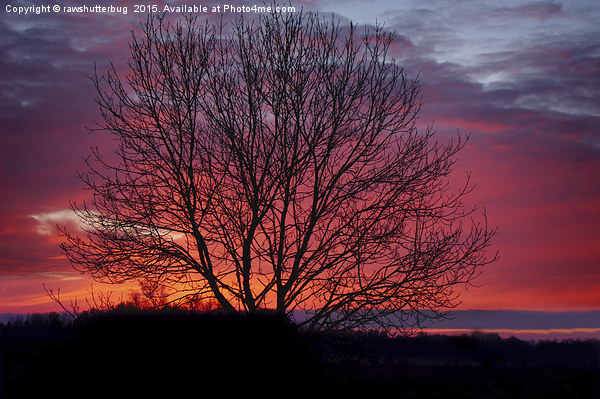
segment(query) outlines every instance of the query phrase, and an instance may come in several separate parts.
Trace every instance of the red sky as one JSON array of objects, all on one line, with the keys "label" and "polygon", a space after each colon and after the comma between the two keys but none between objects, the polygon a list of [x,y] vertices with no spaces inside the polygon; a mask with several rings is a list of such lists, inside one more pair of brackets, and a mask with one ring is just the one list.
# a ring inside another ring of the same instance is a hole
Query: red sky
[{"label": "red sky", "polygon": [[[411,77],[420,72],[425,104],[420,117],[423,124],[433,122],[442,142],[459,131],[472,137],[456,164],[457,179],[470,170],[477,187],[470,199],[487,210],[489,222],[500,229],[494,245],[501,258],[483,270],[474,287],[464,294],[461,309],[587,310],[600,309],[600,7],[596,0],[572,2],[482,1],[459,2],[433,1],[383,1],[363,7],[364,2],[331,0],[324,2],[294,2],[295,6],[322,12],[335,12],[339,18],[373,24],[377,20],[398,35],[392,52]],[[58,250],[57,223],[76,223],[69,211],[69,200],[78,200],[86,196],[74,174],[92,145],[103,143],[103,137],[86,133],[98,116],[91,82],[85,77],[93,71],[94,61],[103,69],[111,59],[121,68],[125,65],[130,30],[137,28],[140,17],[129,4],[128,15],[46,13],[21,16],[0,8],[0,312],[58,310],[45,296],[42,285],[62,291],[65,300],[77,294],[81,302],[92,280],[74,271]],[[80,2],[63,0],[56,3],[69,6]],[[115,291],[130,289],[112,286]],[[105,288],[94,283],[96,291]]]}]

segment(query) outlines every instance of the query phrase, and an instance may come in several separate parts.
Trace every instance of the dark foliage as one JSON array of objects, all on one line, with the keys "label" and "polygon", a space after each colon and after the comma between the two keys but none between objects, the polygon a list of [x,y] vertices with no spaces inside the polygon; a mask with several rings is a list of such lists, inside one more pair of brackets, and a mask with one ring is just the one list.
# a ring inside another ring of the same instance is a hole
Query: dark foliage
[{"label": "dark foliage", "polygon": [[[9,351],[5,355],[7,362],[7,397],[92,397],[106,398],[125,397],[177,397],[181,395],[200,397],[216,390],[220,394],[230,397],[245,393],[264,393],[277,389],[273,382],[299,378],[297,390],[305,392],[311,388],[305,384],[309,375],[314,370],[300,344],[293,326],[285,320],[271,313],[248,316],[235,316],[216,313],[186,312],[174,309],[151,311],[127,307],[121,307],[109,312],[91,312],[78,317],[69,333],[69,340],[49,341],[32,356],[19,360],[19,355]],[[16,338],[9,327],[4,327],[7,337]]]},{"label": "dark foliage", "polygon": [[249,315],[233,315],[222,312],[196,312],[173,309],[141,310],[132,306],[120,306],[111,311],[85,312],[71,324],[55,316],[21,321],[0,326],[6,398],[36,397],[94,397],[103,398],[142,397],[146,398],[223,396],[280,397],[517,398],[597,398],[600,391],[600,341],[527,342],[516,339],[502,339],[494,334],[478,334],[455,336],[390,337],[379,333],[346,333],[304,332],[284,317],[272,312]]},{"label": "dark foliage", "polygon": [[473,333],[469,336],[424,336],[390,338],[381,334],[332,336],[328,341],[335,342],[334,346],[320,345],[321,359],[327,359],[329,386],[336,391],[336,396],[368,397],[385,398],[389,397],[412,398],[600,398],[600,341],[594,340],[580,341],[544,341],[536,343],[512,338],[503,340],[496,334]]}]

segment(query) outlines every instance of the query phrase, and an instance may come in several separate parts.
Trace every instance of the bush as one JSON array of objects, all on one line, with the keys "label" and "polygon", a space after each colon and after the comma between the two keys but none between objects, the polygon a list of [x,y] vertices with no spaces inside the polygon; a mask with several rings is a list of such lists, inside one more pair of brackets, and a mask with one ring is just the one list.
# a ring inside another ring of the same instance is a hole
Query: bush
[{"label": "bush", "polygon": [[279,390],[279,381],[294,381],[295,391],[307,391],[313,384],[305,384],[315,369],[311,364],[307,350],[294,325],[285,318],[270,312],[254,316],[229,315],[219,312],[192,312],[175,309],[145,310],[129,306],[121,306],[110,311],[82,313],[74,324],[75,330],[71,340],[63,344],[46,346],[32,361],[25,373],[12,381],[8,390],[9,397],[33,397],[39,395],[50,397],[175,397],[181,395],[203,395],[216,389],[226,396],[253,393],[262,395],[266,392]]}]

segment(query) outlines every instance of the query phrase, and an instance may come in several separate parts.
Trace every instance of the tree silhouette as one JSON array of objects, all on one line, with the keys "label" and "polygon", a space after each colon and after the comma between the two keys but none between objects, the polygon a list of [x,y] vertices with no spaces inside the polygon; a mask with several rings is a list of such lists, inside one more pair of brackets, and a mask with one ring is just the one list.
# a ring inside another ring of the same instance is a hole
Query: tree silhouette
[{"label": "tree silhouette", "polygon": [[266,307],[282,313],[305,312],[303,323],[312,328],[409,328],[425,317],[438,317],[457,304],[456,286],[470,283],[481,267],[493,260],[485,254],[496,230],[488,228],[484,212],[480,221],[474,219],[475,208],[464,207],[463,198],[473,189],[468,180],[462,188],[453,191],[448,179],[458,151],[466,144],[460,136],[444,145],[437,142],[431,128],[418,132],[415,123],[421,105],[419,80],[411,80],[387,53],[395,37],[379,27],[362,30],[310,13],[272,14],[249,21],[242,19],[213,25],[190,16],[172,25],[162,17],[151,16],[142,26],[143,34],[130,42],[129,74],[121,75],[113,65],[103,75],[96,70],[92,77],[102,118],[94,130],[108,132],[118,145],[114,154],[105,158],[97,147],[86,160],[87,170],[79,176],[92,195],[89,203],[71,204],[85,227],[84,232],[64,232],[62,248],[76,269],[87,272],[100,281],[153,280],[169,287],[176,297],[214,298],[226,312],[253,312]]}]

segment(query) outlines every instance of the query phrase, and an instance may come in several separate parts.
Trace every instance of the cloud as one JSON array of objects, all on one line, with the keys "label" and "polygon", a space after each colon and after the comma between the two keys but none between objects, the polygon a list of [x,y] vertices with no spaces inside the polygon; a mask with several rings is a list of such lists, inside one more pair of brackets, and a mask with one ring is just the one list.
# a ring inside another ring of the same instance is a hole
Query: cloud
[{"label": "cloud", "polygon": [[487,310],[472,310],[470,311],[458,311],[453,313],[454,318],[447,320],[440,324],[432,324],[434,327],[471,330],[478,329],[553,329],[592,328],[596,329],[600,328],[600,311],[574,312],[550,312],[528,311],[502,310],[489,311]]},{"label": "cloud", "polygon": [[503,17],[511,18],[515,16],[526,18],[532,18],[543,22],[551,18],[557,18],[565,15],[561,4],[552,2],[533,2],[528,4],[517,6],[499,8],[494,14]]},{"label": "cloud", "polygon": [[79,217],[70,209],[64,209],[62,210],[54,211],[32,215],[30,216],[38,222],[37,232],[42,235],[51,235],[56,234],[56,225],[69,226],[71,230],[81,230],[80,221]]},{"label": "cloud", "polygon": [[35,274],[48,271],[65,270],[68,263],[60,251],[58,245],[59,239],[57,235],[41,235],[38,231],[38,224],[33,218],[29,218],[19,215],[0,213],[0,219],[2,223],[0,230],[0,275],[13,275]]}]

